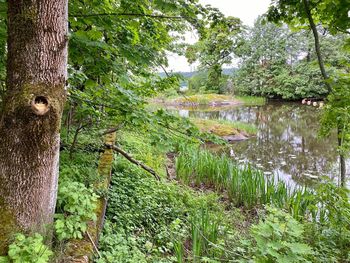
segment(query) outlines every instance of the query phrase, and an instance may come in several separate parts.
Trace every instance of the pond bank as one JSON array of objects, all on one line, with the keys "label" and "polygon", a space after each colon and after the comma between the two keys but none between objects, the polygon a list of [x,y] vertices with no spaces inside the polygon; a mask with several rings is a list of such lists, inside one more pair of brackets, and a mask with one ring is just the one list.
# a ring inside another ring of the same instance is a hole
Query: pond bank
[{"label": "pond bank", "polygon": [[248,139],[256,134],[257,130],[255,126],[250,124],[238,122],[233,122],[218,120],[207,119],[195,118],[190,118],[191,122],[203,132],[207,132],[216,135],[229,142],[239,141]]},{"label": "pond bank", "polygon": [[[181,97],[169,98],[163,98],[159,97],[153,100],[152,103],[160,105],[165,108],[172,110],[205,111],[219,111],[242,105],[261,105],[265,103],[265,99],[258,97],[236,97],[228,95],[216,94],[198,94],[187,96],[184,93]],[[199,130],[216,135],[220,137],[228,142],[232,142],[244,140],[256,135],[257,130],[255,126],[250,124],[239,122],[234,122],[209,119],[208,118],[197,118],[190,118],[191,121]],[[182,117],[189,117],[184,115],[183,115],[179,112]]]},{"label": "pond bank", "polygon": [[211,106],[237,105],[243,103],[231,96],[226,95],[214,94],[199,94],[188,96],[183,94],[182,96],[175,98],[159,98],[154,100],[155,103],[160,103],[169,106],[177,106],[175,105],[184,106],[198,106],[202,105]]}]

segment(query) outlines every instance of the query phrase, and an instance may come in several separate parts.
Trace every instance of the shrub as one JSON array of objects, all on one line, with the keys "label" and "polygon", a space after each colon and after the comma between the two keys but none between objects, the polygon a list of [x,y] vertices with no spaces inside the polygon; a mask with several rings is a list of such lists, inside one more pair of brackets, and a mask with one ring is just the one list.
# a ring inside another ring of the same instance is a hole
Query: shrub
[{"label": "shrub", "polygon": [[7,257],[0,257],[0,262],[3,263],[48,263],[50,258],[54,254],[43,242],[43,237],[39,234],[35,234],[32,236],[27,237],[22,234],[17,234],[13,243],[9,246],[8,255]]},{"label": "shrub", "polygon": [[97,196],[91,189],[86,188],[84,184],[76,182],[71,182],[67,181],[60,184],[58,191],[57,209],[62,212],[55,215],[55,226],[56,234],[59,240],[74,238],[82,238],[82,234],[86,232],[87,226],[87,221],[92,220],[96,220],[96,216],[94,212],[96,208],[96,204]]},{"label": "shrub", "polygon": [[307,260],[313,253],[312,248],[303,242],[303,237],[304,229],[302,225],[287,213],[279,209],[268,207],[267,210],[268,214],[266,218],[262,220],[256,225],[252,226],[251,233],[254,239],[256,246],[251,246],[253,258],[258,262],[311,262]]}]

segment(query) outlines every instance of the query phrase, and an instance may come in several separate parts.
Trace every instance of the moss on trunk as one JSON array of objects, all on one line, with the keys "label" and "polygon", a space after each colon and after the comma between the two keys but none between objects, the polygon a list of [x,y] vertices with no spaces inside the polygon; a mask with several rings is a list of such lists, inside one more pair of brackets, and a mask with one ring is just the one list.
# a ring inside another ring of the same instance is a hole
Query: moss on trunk
[{"label": "moss on trunk", "polygon": [[[0,206],[2,209],[0,215],[0,223],[1,221],[0,228],[0,237],[7,237],[11,238],[11,234],[17,232],[18,230],[16,227],[16,219],[15,215],[9,207],[5,206],[4,200],[0,197]],[[7,253],[8,245],[9,242],[6,242],[0,238],[0,255],[4,255]]]}]

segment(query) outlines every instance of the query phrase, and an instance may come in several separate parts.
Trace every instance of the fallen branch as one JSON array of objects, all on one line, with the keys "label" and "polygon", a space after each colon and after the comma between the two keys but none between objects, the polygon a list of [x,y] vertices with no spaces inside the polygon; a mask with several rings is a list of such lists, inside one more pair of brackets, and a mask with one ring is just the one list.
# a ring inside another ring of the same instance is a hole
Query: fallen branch
[{"label": "fallen branch", "polygon": [[105,145],[106,147],[110,149],[112,149],[117,152],[124,156],[124,157],[132,163],[140,167],[146,171],[151,174],[159,181],[161,180],[158,174],[151,168],[145,165],[139,161],[134,159],[134,158],[124,151],[118,147],[114,145],[106,144]]},{"label": "fallen branch", "polygon": [[109,129],[105,131],[100,135],[105,135],[116,132],[117,131],[121,129],[125,124],[125,122],[119,124],[115,127],[109,128]]},{"label": "fallen branch", "polygon": [[96,245],[88,231],[86,232],[88,237],[94,248],[99,257],[99,258],[103,258],[102,257]]}]

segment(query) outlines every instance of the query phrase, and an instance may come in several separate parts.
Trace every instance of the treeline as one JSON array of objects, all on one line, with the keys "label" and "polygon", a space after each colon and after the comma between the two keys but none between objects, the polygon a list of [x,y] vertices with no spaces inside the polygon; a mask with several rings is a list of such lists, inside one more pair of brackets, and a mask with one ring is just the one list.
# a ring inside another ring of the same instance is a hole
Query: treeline
[{"label": "treeline", "polygon": [[[323,98],[327,96],[328,92],[327,88],[324,83],[318,66],[313,37],[310,30],[302,29],[304,30],[294,31],[290,29],[285,25],[278,25],[265,21],[264,17],[259,17],[252,28],[248,27],[242,31],[239,37],[239,44],[234,51],[236,59],[238,59],[238,69],[232,72],[229,76],[221,75],[218,85],[220,93],[230,93],[242,95],[262,96],[269,98],[275,98],[289,100],[294,100],[304,98]],[[341,34],[331,35],[326,29],[318,27],[322,47],[322,51],[328,72],[333,73],[342,68],[350,61],[349,53],[346,53],[343,47],[346,36]],[[210,86],[207,85],[208,79],[208,75],[207,71],[203,71],[193,76],[189,80],[189,87],[196,92],[211,92]]]},{"label": "treeline", "polygon": [[[234,91],[241,94],[250,95],[262,96],[270,98],[297,99],[308,97],[316,98],[325,97],[328,92],[323,81],[318,67],[313,38],[310,30],[293,31],[286,26],[281,26],[271,23],[267,23],[260,17],[256,22],[253,28],[248,29],[245,33],[244,37],[245,41],[237,53],[240,58],[239,69],[233,78],[234,86]],[[328,72],[333,72],[342,67],[345,61],[349,61],[349,55],[342,51],[342,47],[344,43],[344,35],[331,36],[324,28],[319,27],[322,50],[327,66]]]}]

